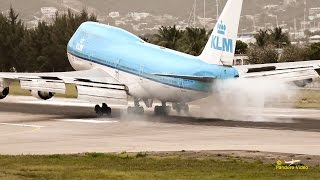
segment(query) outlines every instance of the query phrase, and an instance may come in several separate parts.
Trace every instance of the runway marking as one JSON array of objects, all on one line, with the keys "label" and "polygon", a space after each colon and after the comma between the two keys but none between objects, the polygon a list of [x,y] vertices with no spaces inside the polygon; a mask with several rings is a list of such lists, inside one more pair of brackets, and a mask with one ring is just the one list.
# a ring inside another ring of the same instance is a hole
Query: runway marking
[{"label": "runway marking", "polygon": [[[66,101],[61,101],[57,100],[57,101],[52,100],[48,101],[41,101],[35,100],[37,101],[19,101],[19,103],[25,104],[42,105],[46,105],[59,106],[63,106],[80,107],[94,107],[95,105],[91,103],[86,102]],[[118,108],[125,107],[127,106],[121,105],[112,105],[112,107],[116,107]]]},{"label": "runway marking", "polygon": [[57,121],[68,122],[72,122],[85,123],[100,124],[107,124],[112,123],[116,123],[119,121],[113,121],[109,120],[105,121],[107,120],[92,120],[76,119],[66,119],[64,120],[59,120]]},{"label": "runway marking", "polygon": [[25,127],[41,128],[46,127],[44,126],[35,125],[21,124],[7,123],[0,123],[0,125],[16,126]]},{"label": "runway marking", "polygon": [[28,133],[30,133],[38,131],[42,128],[46,126],[29,125],[23,124],[4,123],[0,123],[0,125],[18,126],[23,127],[31,127],[34,129],[21,131],[16,132],[12,132],[3,134],[0,134],[0,137],[4,137],[16,135],[22,135]]}]

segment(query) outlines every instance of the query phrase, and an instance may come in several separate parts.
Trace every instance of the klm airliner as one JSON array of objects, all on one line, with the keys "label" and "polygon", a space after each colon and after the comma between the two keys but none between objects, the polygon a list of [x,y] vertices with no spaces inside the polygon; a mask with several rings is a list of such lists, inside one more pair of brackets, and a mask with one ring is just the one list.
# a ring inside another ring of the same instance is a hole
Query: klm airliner
[{"label": "klm airliner", "polygon": [[134,107],[128,107],[128,113],[143,113],[144,109],[140,104],[141,100],[145,103],[146,107],[151,108],[155,99],[161,101],[163,105],[154,107],[155,114],[168,114],[171,108],[166,103],[172,103],[173,110],[189,112],[188,103],[206,97],[214,93],[215,82],[236,78],[246,78],[269,79],[287,82],[294,82],[298,85],[302,86],[319,76],[320,61],[307,61],[296,63],[290,63],[255,65],[233,67],[232,65],[243,0],[229,0],[218,20],[201,56],[193,56],[154,45],[146,42],[134,35],[122,29],[94,22],[84,22],[77,30],[70,40],[67,47],[68,58],[72,66],[76,71],[59,73],[0,73],[0,99],[5,98],[9,93],[9,85],[14,80],[19,80],[21,88],[30,90],[31,94],[37,98],[46,100],[52,98],[55,93],[65,93],[65,84],[76,84],[79,99],[96,103],[95,110],[98,115],[111,114],[111,108],[106,104],[128,104],[128,97],[134,97]]}]

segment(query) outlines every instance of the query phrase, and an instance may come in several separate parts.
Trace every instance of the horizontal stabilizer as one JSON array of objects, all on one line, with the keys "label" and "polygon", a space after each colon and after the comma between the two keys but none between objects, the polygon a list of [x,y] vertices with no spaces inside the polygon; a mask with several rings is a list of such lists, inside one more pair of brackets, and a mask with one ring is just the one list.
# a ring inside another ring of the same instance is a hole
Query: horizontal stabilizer
[{"label": "horizontal stabilizer", "polygon": [[165,77],[178,78],[190,80],[193,80],[203,82],[213,82],[216,78],[217,77],[207,76],[198,76],[182,75],[166,74],[152,74],[155,75]]},{"label": "horizontal stabilizer", "polygon": [[276,81],[291,82],[312,79],[319,77],[320,73],[320,63],[320,62],[319,60],[311,61],[291,62],[283,63],[261,64],[249,65],[239,66],[235,66],[235,67],[239,72],[239,77],[242,78],[268,79]]}]

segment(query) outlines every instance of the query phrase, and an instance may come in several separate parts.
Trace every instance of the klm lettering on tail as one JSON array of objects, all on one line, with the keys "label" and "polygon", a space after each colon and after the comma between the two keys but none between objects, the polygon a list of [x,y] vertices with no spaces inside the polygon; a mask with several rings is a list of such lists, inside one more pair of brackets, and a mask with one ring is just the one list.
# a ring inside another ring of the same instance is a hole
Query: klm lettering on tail
[{"label": "klm lettering on tail", "polygon": [[211,44],[211,48],[215,49],[219,51],[229,52],[230,53],[234,53],[233,44],[233,40],[225,37],[225,33],[227,29],[226,24],[225,26],[221,20],[221,23],[218,24],[217,33],[220,35],[215,35],[213,34],[211,38],[212,38]]}]

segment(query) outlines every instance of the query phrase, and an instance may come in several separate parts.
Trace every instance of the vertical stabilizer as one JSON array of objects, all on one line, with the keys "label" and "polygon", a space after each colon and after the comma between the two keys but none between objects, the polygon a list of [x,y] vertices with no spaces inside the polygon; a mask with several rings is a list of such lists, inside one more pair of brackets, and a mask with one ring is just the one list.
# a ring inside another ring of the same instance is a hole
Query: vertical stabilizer
[{"label": "vertical stabilizer", "polygon": [[228,0],[223,11],[220,16],[210,37],[202,53],[199,57],[201,60],[206,62],[210,64],[227,65],[232,65],[235,49],[237,37],[240,18],[242,8],[243,0]]}]

